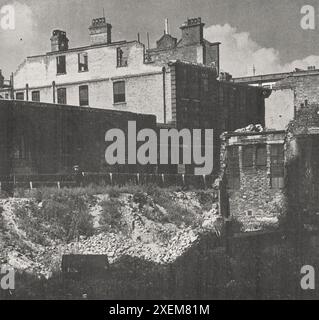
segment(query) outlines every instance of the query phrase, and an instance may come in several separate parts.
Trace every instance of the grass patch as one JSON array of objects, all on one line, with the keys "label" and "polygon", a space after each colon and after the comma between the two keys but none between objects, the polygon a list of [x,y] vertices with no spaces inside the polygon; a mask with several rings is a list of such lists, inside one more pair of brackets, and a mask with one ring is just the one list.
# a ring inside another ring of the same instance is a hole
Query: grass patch
[{"label": "grass patch", "polygon": [[83,236],[87,237],[93,235],[94,231],[93,224],[93,218],[89,213],[89,209],[86,200],[82,197],[71,195],[53,194],[49,199],[43,200],[42,206],[38,206],[36,203],[31,201],[22,205],[15,205],[14,212],[19,219],[20,228],[24,230],[30,239],[36,243],[44,245],[49,244],[50,239],[56,240],[60,240],[64,242],[70,242],[76,240],[79,236]]}]

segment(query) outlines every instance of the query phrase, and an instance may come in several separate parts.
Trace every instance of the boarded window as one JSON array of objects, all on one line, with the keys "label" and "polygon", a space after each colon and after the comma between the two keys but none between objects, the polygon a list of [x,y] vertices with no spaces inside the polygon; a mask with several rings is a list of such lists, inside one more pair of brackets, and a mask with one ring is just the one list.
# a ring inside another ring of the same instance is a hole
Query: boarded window
[{"label": "boarded window", "polygon": [[66,57],[64,56],[59,56],[55,59],[57,59],[57,74],[65,74],[66,72]]},{"label": "boarded window", "polygon": [[78,68],[79,72],[84,72],[88,71],[88,54],[86,53],[79,53],[78,56]]},{"label": "boarded window", "polygon": [[16,100],[24,100],[24,92],[17,92],[16,95]]},{"label": "boarded window", "polygon": [[256,166],[261,168],[262,167],[266,167],[267,165],[267,150],[266,145],[258,145],[256,149]]},{"label": "boarded window", "polygon": [[243,149],[243,167],[246,168],[251,168],[253,167],[254,153],[254,146],[244,146]]},{"label": "boarded window", "polygon": [[119,48],[121,47],[117,48],[117,67],[127,67],[128,65],[128,52],[127,48]]},{"label": "boarded window", "polygon": [[123,103],[126,101],[125,92],[125,83],[124,81],[120,81],[118,82],[114,82],[113,84],[114,102],[115,103]]},{"label": "boarded window", "polygon": [[271,145],[271,182],[272,188],[276,189],[285,187],[284,186],[284,146],[280,144],[276,145]]},{"label": "boarded window", "polygon": [[228,188],[231,189],[239,189],[240,187],[240,176],[239,161],[239,157],[238,146],[232,146],[227,149],[227,168],[226,172],[227,174]]},{"label": "boarded window", "polygon": [[32,91],[32,101],[39,102],[40,100],[40,91]]},{"label": "boarded window", "polygon": [[57,100],[58,104],[67,104],[67,95],[66,88],[58,88],[57,91]]},{"label": "boarded window", "polygon": [[89,104],[89,97],[88,86],[86,85],[84,85],[79,87],[79,96],[80,106],[88,106]]}]

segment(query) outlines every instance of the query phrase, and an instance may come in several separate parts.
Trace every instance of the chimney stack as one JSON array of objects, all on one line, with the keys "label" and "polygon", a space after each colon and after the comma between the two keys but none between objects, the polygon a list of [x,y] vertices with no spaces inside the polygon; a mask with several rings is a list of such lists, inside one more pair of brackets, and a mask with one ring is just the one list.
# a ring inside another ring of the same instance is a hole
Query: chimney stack
[{"label": "chimney stack", "polygon": [[110,44],[112,41],[112,33],[111,35],[112,25],[108,23],[107,24],[104,16],[103,18],[92,19],[92,23],[90,27],[89,26],[89,31],[92,45],[101,44]]},{"label": "chimney stack", "polygon": [[182,31],[182,37],[180,45],[185,45],[202,44],[203,42],[203,29],[205,24],[203,23],[202,22],[200,17],[198,18],[193,18],[187,19],[187,20],[180,28]]},{"label": "chimney stack", "polygon": [[68,46],[69,40],[66,35],[66,32],[59,30],[54,30],[51,39],[51,50],[52,52],[59,51],[64,51],[68,50],[69,46],[69,44]]}]

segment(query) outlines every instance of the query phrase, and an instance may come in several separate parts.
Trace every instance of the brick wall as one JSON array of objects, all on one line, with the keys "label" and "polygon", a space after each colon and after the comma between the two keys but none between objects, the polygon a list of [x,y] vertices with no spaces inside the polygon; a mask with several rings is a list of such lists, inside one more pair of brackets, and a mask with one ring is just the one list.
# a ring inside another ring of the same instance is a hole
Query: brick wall
[{"label": "brick wall", "polygon": [[[236,217],[239,221],[243,222],[247,229],[253,229],[260,226],[266,220],[276,220],[281,214],[285,213],[286,201],[284,185],[281,188],[272,184],[271,146],[276,145],[284,146],[285,133],[279,131],[273,133],[251,134],[232,134],[223,136],[223,143],[224,147],[222,149],[225,154],[221,157],[226,164],[225,173],[228,183],[229,211],[227,214],[232,217]],[[266,148],[262,165],[257,158],[257,148]],[[230,148],[236,148],[237,152],[232,152]],[[249,157],[247,158],[248,147],[250,150]],[[236,166],[234,163],[237,163],[237,170],[234,170]]]},{"label": "brick wall", "polygon": [[264,125],[264,101],[265,97],[262,89],[226,82],[217,81],[216,69],[203,66],[184,63],[180,62],[170,64],[172,84],[171,92],[172,104],[172,119],[174,124],[179,128],[201,128],[214,129],[215,142],[214,145],[214,168],[218,170],[220,162],[219,163],[220,136],[222,132],[235,130],[246,126],[251,123]]}]

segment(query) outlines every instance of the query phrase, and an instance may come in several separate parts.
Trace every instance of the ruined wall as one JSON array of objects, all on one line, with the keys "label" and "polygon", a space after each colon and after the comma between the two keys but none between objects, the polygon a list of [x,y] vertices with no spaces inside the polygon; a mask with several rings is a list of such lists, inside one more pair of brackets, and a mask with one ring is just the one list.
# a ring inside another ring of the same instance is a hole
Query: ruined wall
[{"label": "ruined wall", "polygon": [[[279,146],[284,147],[284,141],[285,133],[280,131],[274,133],[252,134],[231,134],[225,137],[224,142],[225,145],[223,149],[226,154],[226,174],[228,187],[229,207],[229,213],[230,217],[234,217],[244,224],[245,229],[250,231],[262,228],[263,226],[277,224],[279,216],[285,213],[286,203],[285,191],[283,182],[284,174],[280,179],[276,173],[278,160],[274,161],[272,147]],[[282,170],[284,165],[282,162]]]},{"label": "ruined wall", "polygon": [[273,90],[269,98],[265,102],[265,127],[270,130],[285,130],[287,127],[290,121],[294,119],[295,114],[294,101],[294,91],[291,89],[285,89],[281,90]]}]

